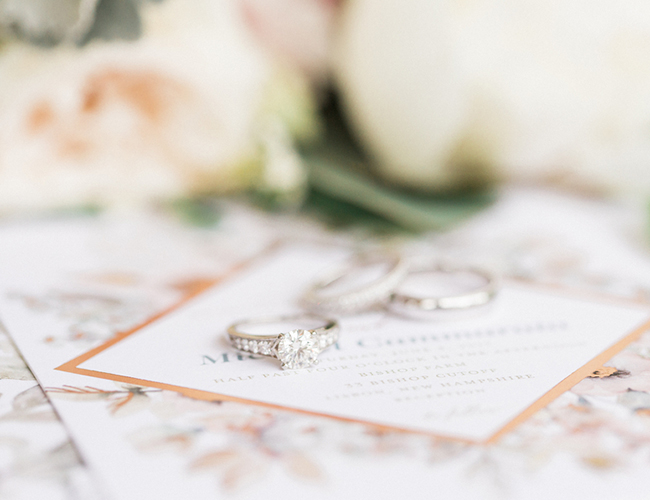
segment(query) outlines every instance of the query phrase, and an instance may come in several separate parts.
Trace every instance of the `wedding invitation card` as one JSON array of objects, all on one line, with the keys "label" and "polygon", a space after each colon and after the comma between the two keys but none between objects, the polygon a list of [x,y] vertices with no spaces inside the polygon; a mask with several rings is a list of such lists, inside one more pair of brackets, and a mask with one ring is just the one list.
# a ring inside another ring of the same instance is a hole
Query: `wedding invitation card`
[{"label": "wedding invitation card", "polygon": [[446,318],[444,314],[427,319],[410,319],[383,311],[340,318],[341,334],[338,343],[319,355],[319,364],[309,368],[282,371],[276,359],[238,351],[228,343],[225,331],[236,320],[299,312],[299,297],[319,272],[342,259],[342,252],[311,246],[287,246],[251,264],[247,269],[147,325],[125,333],[59,368],[65,371],[181,392],[187,395],[207,399],[238,400],[401,429],[430,433],[471,442],[490,442],[590,374],[649,327],[650,312],[643,306],[590,298],[513,283],[504,284],[494,302],[483,310]]}]

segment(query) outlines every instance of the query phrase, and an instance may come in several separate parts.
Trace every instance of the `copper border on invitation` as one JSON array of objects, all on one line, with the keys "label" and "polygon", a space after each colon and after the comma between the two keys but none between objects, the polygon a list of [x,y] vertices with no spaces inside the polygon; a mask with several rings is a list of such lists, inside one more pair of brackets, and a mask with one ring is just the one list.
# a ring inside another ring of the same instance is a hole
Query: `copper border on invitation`
[{"label": "copper border on invitation", "polygon": [[[381,430],[413,433],[427,435],[441,439],[480,445],[488,445],[494,443],[517,426],[545,407],[562,394],[603,366],[610,359],[650,329],[650,319],[561,381],[489,438],[483,441],[478,441],[424,431],[408,429],[318,412],[301,409],[219,394],[212,392],[148,380],[80,368],[79,365],[176,310],[247,266],[250,261],[234,268],[222,278],[200,280],[195,287],[176,303],[170,307],[156,314],[132,329],[122,332],[103,344],[59,366],[56,370],[119,382],[177,392],[191,398],[212,401],[226,401],[242,403],[310,415],[328,417],[343,421],[365,424]],[[614,297],[605,297],[601,295],[593,298],[610,302],[624,303],[632,305],[640,303],[631,300],[624,300]],[[588,294],[571,294],[580,297]],[[527,286],[534,286],[528,282]],[[538,288],[544,288],[543,284]],[[567,290],[555,290],[561,292]]]}]

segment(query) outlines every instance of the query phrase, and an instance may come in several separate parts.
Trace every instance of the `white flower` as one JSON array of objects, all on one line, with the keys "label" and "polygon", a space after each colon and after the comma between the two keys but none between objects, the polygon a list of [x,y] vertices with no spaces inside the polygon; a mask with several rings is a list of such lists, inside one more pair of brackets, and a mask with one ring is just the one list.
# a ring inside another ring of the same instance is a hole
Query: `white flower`
[{"label": "white flower", "polygon": [[250,34],[238,2],[207,0],[170,0],[142,5],[143,35],[137,42],[92,42],[82,49],[63,45],[49,51],[18,43],[9,44],[0,54],[0,210],[37,209],[76,204],[131,204],[207,192],[223,192],[246,188],[259,179],[260,120],[267,114],[302,116],[299,112],[283,109],[295,107],[309,110],[309,94],[275,108],[264,101],[283,72],[292,72],[291,67],[280,70]]},{"label": "white flower", "polygon": [[364,145],[376,160],[380,173],[399,184],[423,189],[447,188],[497,177],[521,180],[555,180],[586,187],[631,189],[648,192],[650,185],[650,4],[638,0],[622,6],[613,0],[590,2],[582,0],[433,0],[351,0],[346,7],[338,41],[337,76],[351,120]]}]

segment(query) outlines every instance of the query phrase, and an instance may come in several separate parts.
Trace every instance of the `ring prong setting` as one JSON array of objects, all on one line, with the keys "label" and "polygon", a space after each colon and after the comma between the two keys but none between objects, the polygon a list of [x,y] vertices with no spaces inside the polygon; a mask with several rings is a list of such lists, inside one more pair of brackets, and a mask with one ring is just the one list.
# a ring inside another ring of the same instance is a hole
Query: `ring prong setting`
[{"label": "ring prong setting", "polygon": [[283,369],[292,369],[305,368],[317,364],[317,357],[320,352],[319,338],[312,331],[299,329],[296,329],[280,334],[276,346],[277,358],[281,361]]}]

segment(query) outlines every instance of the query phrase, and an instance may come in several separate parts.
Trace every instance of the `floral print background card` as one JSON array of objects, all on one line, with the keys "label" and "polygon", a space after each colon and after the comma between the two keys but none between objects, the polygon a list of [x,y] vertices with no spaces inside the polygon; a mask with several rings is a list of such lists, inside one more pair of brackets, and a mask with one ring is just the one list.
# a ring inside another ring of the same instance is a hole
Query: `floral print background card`
[{"label": "floral print background card", "polygon": [[494,304],[477,316],[468,310],[467,318],[456,315],[451,322],[440,315],[433,320],[412,320],[385,312],[342,318],[340,342],[319,356],[320,364],[304,369],[280,370],[278,361],[228,348],[225,333],[229,323],[242,318],[268,317],[296,312],[302,294],[319,271],[340,261],[342,252],[313,247],[291,245],[281,249],[163,317],[62,366],[62,370],[122,382],[178,391],[193,397],[250,402],[402,429],[418,431],[474,442],[490,442],[595,371],[614,354],[650,328],[649,308],[588,300],[512,284],[503,286]]},{"label": "floral print background card", "polygon": [[[395,497],[430,498],[432,490],[456,498],[511,498],[644,497],[648,487],[647,458],[650,448],[650,336],[646,333],[605,364],[608,369],[584,380],[490,446],[477,446],[369,425],[246,404],[193,400],[176,392],[59,371],[55,368],[158,314],[188,295],[205,287],[205,276],[217,278],[278,239],[342,241],[342,237],[317,229],[313,223],[230,209],[214,229],[184,227],[164,217],[77,219],[28,224],[5,224],[0,230],[0,315],[69,431],[84,463],[92,469],[109,499],[212,498],[231,495],[261,498]],[[448,234],[428,235],[404,245],[404,251],[457,258],[496,268],[509,277],[594,291],[647,302],[650,293],[650,260],[625,237],[631,219],[625,209],[545,192],[518,190],[505,193],[498,204],[482,216]],[[219,352],[226,347],[215,343],[210,348]]]}]

